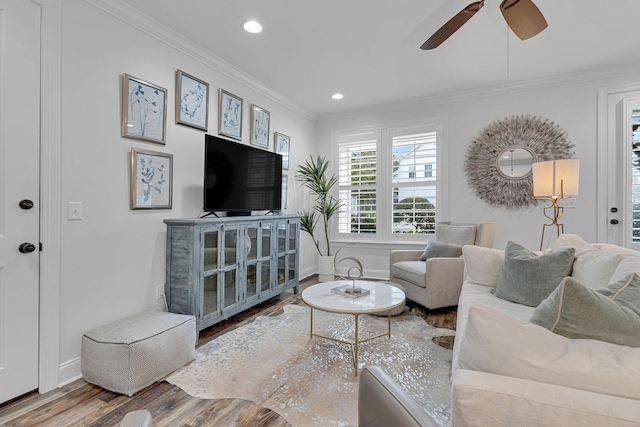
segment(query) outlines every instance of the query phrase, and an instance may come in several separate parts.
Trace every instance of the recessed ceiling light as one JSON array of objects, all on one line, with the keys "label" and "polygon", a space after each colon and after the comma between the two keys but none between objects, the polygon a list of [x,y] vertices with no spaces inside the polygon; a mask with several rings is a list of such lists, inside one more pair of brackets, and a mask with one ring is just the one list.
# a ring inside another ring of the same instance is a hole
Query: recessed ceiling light
[{"label": "recessed ceiling light", "polygon": [[340,93],[336,93],[332,95],[331,98],[335,100],[343,99],[344,95]]},{"label": "recessed ceiling light", "polygon": [[244,30],[250,33],[260,33],[262,30],[262,25],[256,21],[251,20],[243,23],[243,26]]}]

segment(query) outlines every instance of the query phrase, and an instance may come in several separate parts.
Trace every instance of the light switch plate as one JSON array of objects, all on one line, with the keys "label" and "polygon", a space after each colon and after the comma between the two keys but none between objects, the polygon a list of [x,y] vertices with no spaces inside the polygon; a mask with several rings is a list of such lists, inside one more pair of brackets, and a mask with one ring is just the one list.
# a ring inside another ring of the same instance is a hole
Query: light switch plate
[{"label": "light switch plate", "polygon": [[82,218],[82,202],[68,202],[68,209],[67,216],[68,220],[81,220]]}]

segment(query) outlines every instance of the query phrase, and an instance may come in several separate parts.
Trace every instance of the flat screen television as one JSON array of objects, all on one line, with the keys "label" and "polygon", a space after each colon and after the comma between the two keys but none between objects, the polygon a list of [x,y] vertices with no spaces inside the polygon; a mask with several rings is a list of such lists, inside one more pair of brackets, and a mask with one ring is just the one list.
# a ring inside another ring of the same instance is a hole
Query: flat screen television
[{"label": "flat screen television", "polygon": [[228,216],[235,215],[250,215],[252,211],[281,211],[282,183],[282,155],[207,134],[205,138],[204,187],[204,211],[210,213],[217,211],[226,211]]}]

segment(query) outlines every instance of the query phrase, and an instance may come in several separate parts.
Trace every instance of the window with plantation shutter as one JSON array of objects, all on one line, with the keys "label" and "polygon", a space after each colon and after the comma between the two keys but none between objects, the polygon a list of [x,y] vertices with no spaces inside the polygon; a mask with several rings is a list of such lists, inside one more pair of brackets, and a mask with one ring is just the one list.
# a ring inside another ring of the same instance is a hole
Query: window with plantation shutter
[{"label": "window with plantation shutter", "polygon": [[441,123],[392,128],[384,128],[363,132],[345,132],[334,136],[338,154],[338,196],[342,204],[339,220],[339,237],[345,239],[383,241],[406,240],[424,240],[424,234],[433,233],[438,210],[438,193],[441,187],[438,165]]},{"label": "window with plantation shutter", "polygon": [[[392,155],[392,190],[393,194],[392,209],[392,233],[430,233],[434,231],[436,212],[437,185],[437,170],[436,166],[437,152],[437,131],[409,133],[404,130],[399,130],[391,133]],[[418,175],[416,171],[425,171]]]},{"label": "window with plantation shutter", "polygon": [[373,132],[364,134],[346,135],[338,138],[338,165],[339,169],[338,174],[339,199],[342,203],[342,209],[339,218],[339,233],[356,234],[377,232],[376,214],[377,206],[377,158],[379,138],[379,132]]}]

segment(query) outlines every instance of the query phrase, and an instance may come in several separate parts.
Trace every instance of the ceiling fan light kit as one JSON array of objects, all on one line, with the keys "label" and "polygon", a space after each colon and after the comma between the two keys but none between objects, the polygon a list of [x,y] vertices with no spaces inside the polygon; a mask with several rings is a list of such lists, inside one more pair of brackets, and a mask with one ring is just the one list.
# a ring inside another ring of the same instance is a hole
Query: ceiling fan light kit
[{"label": "ceiling fan light kit", "polygon": [[[525,40],[538,34],[547,27],[547,23],[544,17],[532,0],[503,0],[500,5],[500,9],[506,22],[511,29],[520,39]],[[423,50],[428,50],[436,48],[451,36],[459,29],[484,6],[484,0],[471,3],[443,25],[426,41],[419,47]]]},{"label": "ceiling fan light kit", "polygon": [[538,34],[545,29],[548,25],[546,20],[537,6],[530,0],[505,0],[500,4],[500,9],[506,22],[514,33],[522,40],[526,40]]}]

